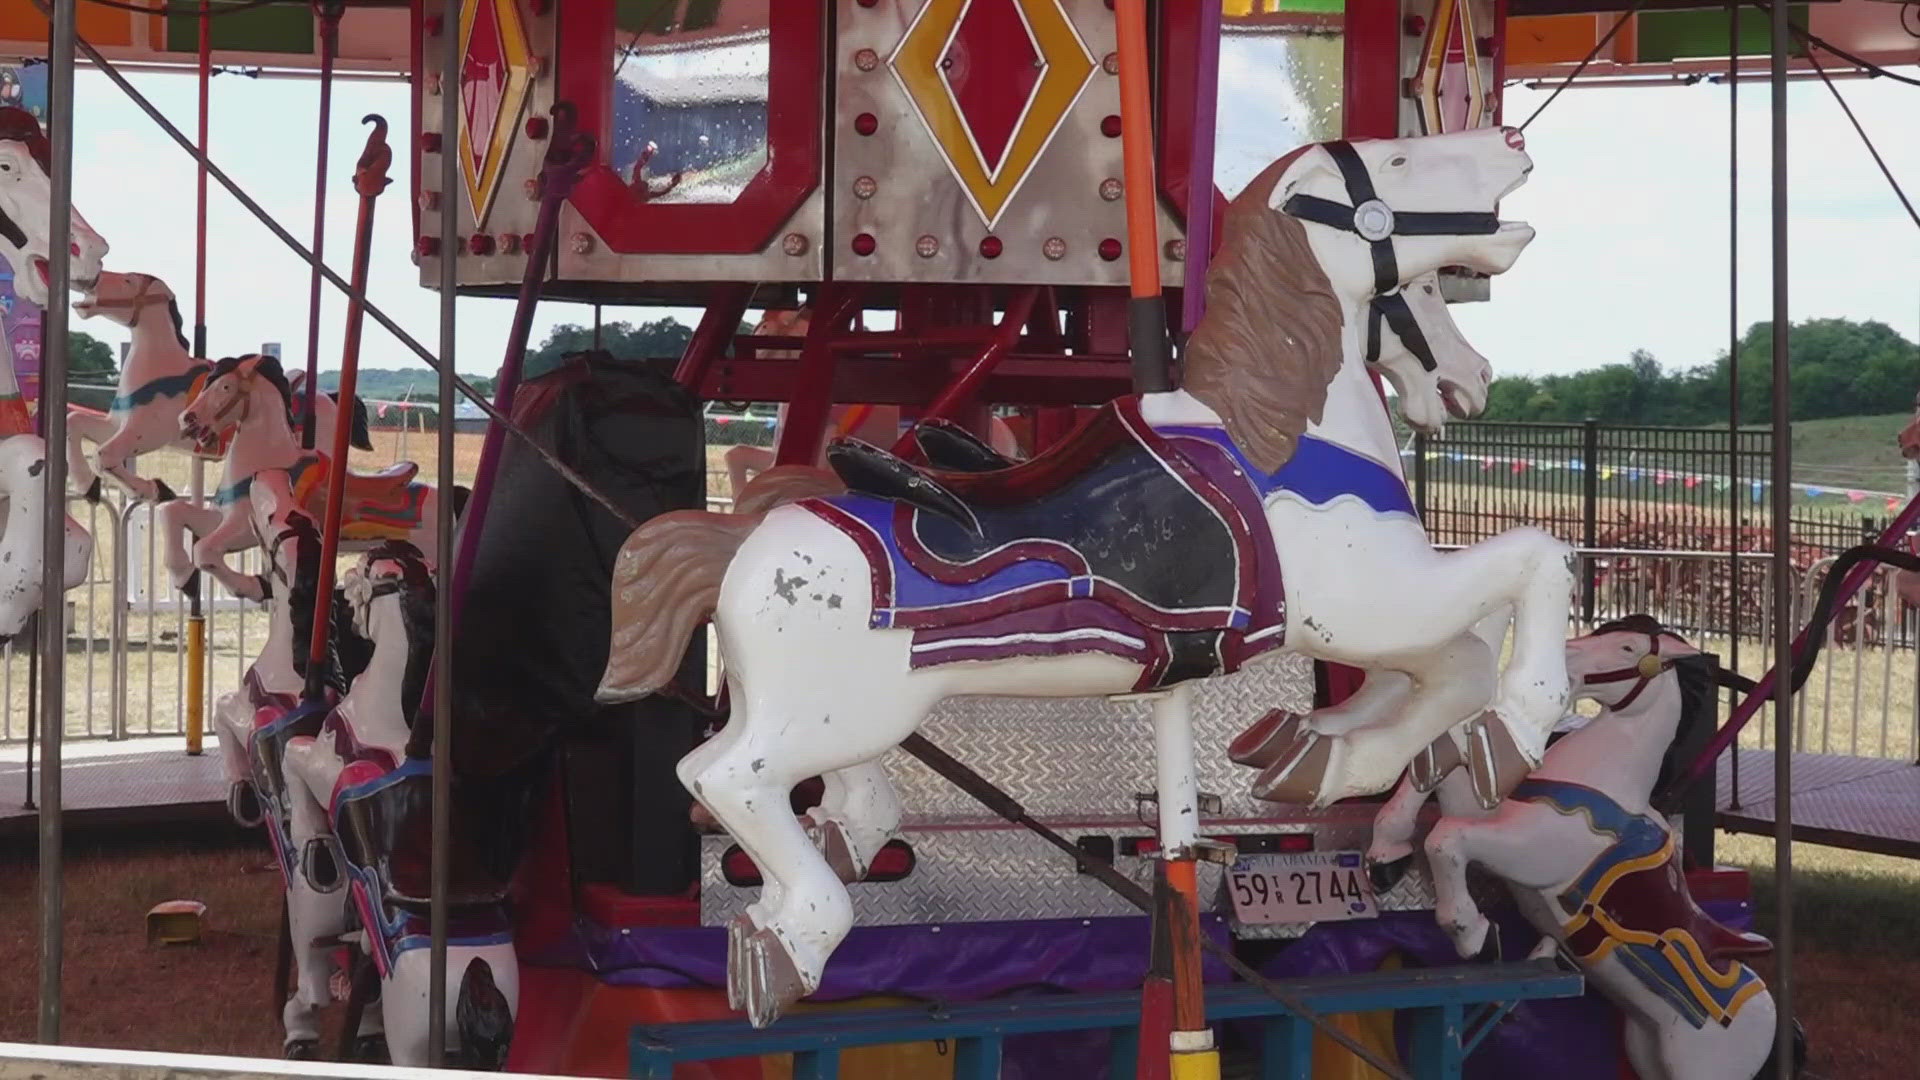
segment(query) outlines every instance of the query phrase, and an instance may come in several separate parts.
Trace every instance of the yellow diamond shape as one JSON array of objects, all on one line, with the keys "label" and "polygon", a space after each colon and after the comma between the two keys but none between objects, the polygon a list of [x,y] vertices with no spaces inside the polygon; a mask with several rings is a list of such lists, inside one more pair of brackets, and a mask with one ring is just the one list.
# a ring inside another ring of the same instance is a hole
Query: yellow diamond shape
[{"label": "yellow diamond shape", "polygon": [[[461,94],[458,154],[476,227],[484,223],[499,183],[528,93],[530,78],[530,51],[515,0],[464,0],[460,22],[462,70],[459,86],[449,91]],[[476,95],[497,93],[484,143],[477,144],[469,123],[477,100],[469,95],[470,86]],[[480,20],[491,16],[492,25],[483,25]]]},{"label": "yellow diamond shape", "polygon": [[1450,130],[1441,103],[1442,82],[1448,71],[1447,53],[1457,27],[1465,61],[1460,65],[1466,84],[1467,111],[1462,127],[1468,129],[1483,126],[1487,118],[1485,85],[1472,14],[1472,0],[1435,0],[1423,45],[1416,91],[1423,134],[1441,134]]},{"label": "yellow diamond shape", "polygon": [[889,60],[889,65],[952,172],[987,227],[991,230],[1091,79],[1097,65],[1091,53],[1057,0],[1016,0],[1044,66],[1042,76],[1003,153],[997,169],[988,167],[940,71],[941,57],[973,0],[926,0]]}]

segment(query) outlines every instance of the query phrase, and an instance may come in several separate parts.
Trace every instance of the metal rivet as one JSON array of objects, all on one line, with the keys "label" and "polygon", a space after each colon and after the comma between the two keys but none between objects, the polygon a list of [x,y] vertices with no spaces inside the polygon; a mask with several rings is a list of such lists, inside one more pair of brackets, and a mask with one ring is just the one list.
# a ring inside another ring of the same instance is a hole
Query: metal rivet
[{"label": "metal rivet", "polygon": [[1003,252],[1003,243],[997,236],[988,235],[981,240],[979,246],[979,252],[984,258],[991,259],[998,258]]},{"label": "metal rivet", "polygon": [[437,132],[425,132],[420,135],[421,150],[426,153],[436,153],[440,151],[442,144],[441,134]]},{"label": "metal rivet", "polygon": [[444,23],[441,15],[433,14],[426,17],[423,22],[425,32],[430,36],[438,36],[442,31]]},{"label": "metal rivet", "polygon": [[861,71],[870,72],[876,69],[879,63],[879,58],[877,52],[870,48],[863,48],[856,51],[853,58],[855,66]]},{"label": "metal rivet", "polygon": [[1106,74],[1113,75],[1118,73],[1120,69],[1120,62],[1117,52],[1110,52],[1103,57],[1101,64],[1102,69]]},{"label": "metal rivet", "polygon": [[1119,137],[1122,133],[1122,121],[1120,116],[1116,114],[1110,114],[1101,119],[1101,131],[1106,137],[1113,138]]},{"label": "metal rivet", "polygon": [[482,257],[492,254],[495,246],[493,238],[485,233],[476,233],[468,239],[467,248],[470,254]]},{"label": "metal rivet", "polygon": [[547,74],[549,67],[549,62],[547,57],[543,55],[532,55],[528,61],[529,72],[532,78],[537,79],[543,78]]},{"label": "metal rivet", "polygon": [[1118,260],[1125,251],[1120,239],[1110,237],[1102,240],[1098,246],[1098,253],[1102,259],[1110,262]]},{"label": "metal rivet", "polygon": [[800,256],[806,254],[810,248],[810,242],[805,235],[796,232],[786,234],[782,241],[782,250],[789,256]]},{"label": "metal rivet", "polygon": [[852,189],[854,195],[862,200],[869,199],[877,192],[877,182],[872,176],[862,175],[853,182]]},{"label": "metal rivet", "polygon": [[1168,240],[1164,246],[1166,258],[1172,261],[1183,261],[1186,257],[1186,241],[1183,237]]},{"label": "metal rivet", "polygon": [[570,246],[573,253],[583,255],[591,253],[595,247],[595,241],[591,234],[584,232],[577,232],[571,237]]},{"label": "metal rivet", "polygon": [[441,77],[438,72],[429,72],[425,80],[426,93],[431,96],[437,96],[441,93],[442,84]]},{"label": "metal rivet", "polygon": [[520,234],[507,233],[500,236],[500,249],[504,254],[515,255],[521,252],[523,246]]},{"label": "metal rivet", "polygon": [[856,131],[863,136],[871,136],[877,131],[878,119],[873,113],[861,113],[856,117],[855,122]]},{"label": "metal rivet", "polygon": [[1118,201],[1124,193],[1124,185],[1120,179],[1110,177],[1103,180],[1099,187],[1099,193],[1101,198],[1106,201]]},{"label": "metal rivet", "polygon": [[915,245],[916,254],[923,258],[932,258],[940,252],[940,243],[938,238],[930,234],[926,234],[917,238]]},{"label": "metal rivet", "polygon": [[541,187],[538,178],[529,178],[523,182],[523,192],[530,201],[539,201],[541,197]]},{"label": "metal rivet", "polygon": [[1415,37],[1422,36],[1426,29],[1426,19],[1418,15],[1406,15],[1403,20],[1403,32],[1406,36]]},{"label": "metal rivet", "polygon": [[433,191],[423,191],[420,196],[420,200],[423,211],[429,212],[436,211],[440,204],[440,193]]},{"label": "metal rivet", "polygon": [[538,116],[528,118],[525,125],[525,131],[527,138],[535,140],[541,140],[547,138],[549,131],[549,122],[547,118]]},{"label": "metal rivet", "polygon": [[859,233],[851,240],[851,247],[855,254],[863,257],[873,254],[877,246],[875,238],[871,234],[865,233]]},{"label": "metal rivet", "polygon": [[416,257],[423,258],[437,256],[440,250],[440,243],[438,237],[422,236],[416,240],[415,251]]},{"label": "metal rivet", "polygon": [[1055,236],[1049,238],[1043,243],[1042,250],[1043,255],[1050,261],[1058,261],[1064,258],[1068,251],[1068,244],[1062,237]]}]

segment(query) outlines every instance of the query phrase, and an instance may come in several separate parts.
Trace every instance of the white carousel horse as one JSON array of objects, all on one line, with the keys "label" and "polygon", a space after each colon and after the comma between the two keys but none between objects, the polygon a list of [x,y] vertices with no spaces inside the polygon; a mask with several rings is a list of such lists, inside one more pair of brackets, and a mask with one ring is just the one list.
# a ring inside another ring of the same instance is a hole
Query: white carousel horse
[{"label": "white carousel horse", "polygon": [[1698,651],[1647,616],[1633,616],[1566,643],[1567,669],[1582,693],[1602,703],[1601,715],[1554,744],[1542,765],[1489,814],[1463,793],[1441,794],[1448,811],[1424,841],[1437,895],[1436,916],[1464,957],[1483,950],[1490,926],[1467,890],[1466,868],[1475,863],[1507,882],[1526,918],[1544,935],[1536,957],[1567,953],[1626,1016],[1626,1051],[1641,1080],[1751,1080],[1772,1076],[1777,1014],[1765,984],[1741,959],[1770,951],[1766,939],[1720,927],[1697,908],[1687,891],[1673,832],[1649,799],[1682,713],[1681,681],[1674,665]]},{"label": "white carousel horse", "polygon": [[[179,424],[181,408],[198,394],[214,364],[190,354],[176,297],[165,282],[152,274],[101,272],[91,294],[74,304],[74,310],[84,318],[102,316],[132,331],[131,346],[119,376],[116,394],[108,413],[70,405],[67,444],[68,469],[73,487],[97,502],[101,494],[100,479],[84,451],[83,440],[96,444],[97,472],[112,476],[143,502],[164,502],[176,497],[163,480],[142,477],[133,470],[134,458],[168,446],[217,458],[219,448],[204,446],[182,437]],[[317,446],[331,447],[338,408],[336,394],[322,394],[315,401]],[[371,450],[364,403],[354,401],[352,446]],[[289,378],[295,422],[303,415],[305,404],[304,372],[296,372]],[[148,309],[165,307],[168,318],[146,318]]]},{"label": "white carousel horse", "polygon": [[[293,813],[294,833],[307,890],[338,889],[344,876],[364,944],[382,978],[380,999],[388,1050],[394,1065],[417,1067],[427,1064],[429,955],[425,924],[426,887],[425,797],[431,764],[407,756],[411,714],[418,705],[433,655],[434,585],[430,568],[417,549],[395,541],[367,552],[342,581],[354,631],[372,641],[372,658],[328,715],[317,736],[299,736],[288,742],[281,765]],[[495,889],[455,881],[455,928],[448,948],[449,971],[461,973],[458,991],[446,999],[450,1056],[498,1069],[504,1046],[474,1046],[472,1007],[491,1010],[492,1042],[509,1030],[518,999],[518,969],[509,925]],[[340,933],[330,925],[302,926],[300,909],[293,908],[295,943]],[[303,971],[299,1004],[325,1004],[325,977],[308,980]]]},{"label": "white carousel horse", "polygon": [[[4,531],[0,538],[0,640],[18,633],[43,603],[42,586],[45,443],[34,431],[18,387],[10,343],[0,334],[0,502],[4,503]],[[49,174],[50,148],[37,120],[22,109],[0,107],[0,255],[13,270],[13,289],[19,297],[43,307],[48,301],[48,255],[51,189]],[[75,286],[87,289],[97,277],[108,245],[88,226],[77,210],[72,211],[71,278]],[[92,551],[92,538],[70,514],[66,520],[65,587],[71,589],[86,579]]]},{"label": "white carousel horse", "polygon": [[[156,511],[170,577],[177,587],[186,587],[198,569],[207,571],[236,593],[249,587],[247,578],[226,565],[225,556],[257,544],[250,517],[250,498],[256,485],[271,485],[278,500],[302,507],[311,519],[320,520],[326,496],[327,455],[303,450],[289,418],[293,393],[278,361],[270,356],[252,355],[222,359],[210,370],[204,390],[179,414],[183,436],[198,443],[231,436],[221,483],[209,507],[190,505],[181,499],[162,503]],[[342,542],[361,543],[401,538],[424,550],[435,549],[438,493],[430,486],[413,482],[419,466],[401,462],[375,474],[348,473],[342,530]],[[189,533],[196,538],[190,553],[183,538]],[[455,489],[455,500],[463,500],[465,489]]]},{"label": "white carousel horse", "polygon": [[[0,108],[0,255],[13,269],[13,289],[18,296],[44,309],[48,305],[50,280],[48,257],[51,212],[50,145],[37,119],[21,108]],[[78,209],[71,210],[70,280],[73,287],[84,292],[92,288],[109,248],[104,239],[87,224]]]},{"label": "white carousel horse", "polygon": [[[608,701],[636,698],[670,683],[692,629],[710,610],[726,665],[733,719],[678,766],[683,783],[770,877],[761,897],[731,930],[729,995],[759,1025],[816,987],[825,962],[852,924],[846,887],[889,836],[900,814],[877,758],[906,738],[936,703],[952,695],[1120,696],[1226,671],[1282,645],[1334,662],[1405,671],[1418,688],[1395,723],[1336,733],[1307,730],[1267,778],[1275,793],[1318,804],[1390,787],[1408,760],[1471,706],[1447,694],[1450,643],[1505,606],[1515,611],[1516,645],[1490,710],[1505,754],[1536,762],[1567,695],[1562,640],[1572,584],[1567,547],[1540,530],[1519,529],[1454,554],[1433,551],[1391,466],[1398,449],[1364,364],[1379,304],[1441,265],[1504,273],[1533,236],[1527,225],[1499,222],[1493,208],[1531,169],[1516,130],[1491,129],[1440,137],[1310,146],[1272,165],[1232,203],[1226,244],[1210,275],[1209,311],[1188,347],[1184,390],[1115,402],[1056,450],[1016,468],[980,474],[918,472],[859,444],[841,444],[830,457],[859,494],[780,507],[730,543],[716,543],[709,515],[664,514],[635,531],[616,569],[614,652],[600,694]],[[826,858],[787,809],[791,784],[809,775],[828,776]],[[674,551],[672,572],[641,583],[632,573]]]}]

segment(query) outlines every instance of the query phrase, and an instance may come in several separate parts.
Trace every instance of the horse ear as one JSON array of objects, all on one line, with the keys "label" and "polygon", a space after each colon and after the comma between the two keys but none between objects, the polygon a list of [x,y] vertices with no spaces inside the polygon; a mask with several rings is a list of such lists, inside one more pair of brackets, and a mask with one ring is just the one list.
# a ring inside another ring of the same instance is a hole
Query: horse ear
[{"label": "horse ear", "polygon": [[370,451],[374,449],[370,436],[369,414],[365,402],[356,395],[353,401],[353,409],[351,443],[356,448]]}]

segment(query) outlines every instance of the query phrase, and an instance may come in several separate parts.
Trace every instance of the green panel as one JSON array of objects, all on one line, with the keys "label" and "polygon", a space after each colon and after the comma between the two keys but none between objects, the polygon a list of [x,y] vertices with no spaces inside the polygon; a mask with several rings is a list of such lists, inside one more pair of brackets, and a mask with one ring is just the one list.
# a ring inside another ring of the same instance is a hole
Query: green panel
[{"label": "green panel", "polygon": [[1281,0],[1279,10],[1284,13],[1321,14],[1333,15],[1344,13],[1345,0]]},{"label": "green panel", "polygon": [[[1724,11],[1702,10],[1677,12],[1641,13],[1638,18],[1637,61],[1645,64],[1676,60],[1726,57],[1728,49],[1728,15]],[[1770,17],[1761,10],[1742,11],[1740,22],[1740,48],[1742,55],[1769,55],[1772,47]],[[1807,5],[1794,5],[1789,7],[1789,17],[1796,25],[1807,26],[1808,10]],[[1796,38],[1790,43],[1789,55],[1804,55],[1804,49]]]},{"label": "green panel", "polygon": [[[270,5],[228,15],[218,15],[221,5],[215,4],[215,15],[209,21],[211,46],[216,50],[311,55],[316,51],[316,37],[313,16],[310,7]],[[166,29],[166,50],[174,52],[197,53],[199,45],[199,20],[197,16],[169,16]]]}]

